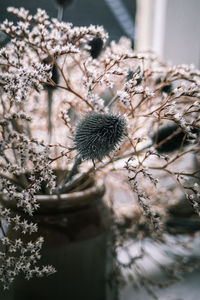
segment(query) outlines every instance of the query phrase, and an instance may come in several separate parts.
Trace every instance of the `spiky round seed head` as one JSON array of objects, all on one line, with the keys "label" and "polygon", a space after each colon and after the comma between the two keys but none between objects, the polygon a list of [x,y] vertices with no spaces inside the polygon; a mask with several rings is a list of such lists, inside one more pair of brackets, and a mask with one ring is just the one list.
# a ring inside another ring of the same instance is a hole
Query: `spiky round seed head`
[{"label": "spiky round seed head", "polygon": [[80,156],[84,159],[90,159],[94,161],[96,159],[101,161],[103,157],[107,156],[113,151],[117,148],[122,141],[126,133],[127,126],[125,118],[123,116],[111,114],[102,114],[94,112],[86,115],[80,122],[75,129],[74,143],[77,151],[78,151]]}]

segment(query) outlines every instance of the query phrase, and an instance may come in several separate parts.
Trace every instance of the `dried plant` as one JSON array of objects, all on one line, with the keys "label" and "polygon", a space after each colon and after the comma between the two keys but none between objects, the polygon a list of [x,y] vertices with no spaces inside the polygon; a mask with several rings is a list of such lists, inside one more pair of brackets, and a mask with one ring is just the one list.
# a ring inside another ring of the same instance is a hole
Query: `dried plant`
[{"label": "dried plant", "polygon": [[[69,23],[60,22],[56,19],[50,20],[46,12],[39,9],[33,17],[24,9],[9,8],[8,10],[20,19],[16,25],[7,21],[0,25],[0,29],[12,39],[0,52],[0,138],[0,189],[3,196],[9,199],[15,199],[18,207],[31,216],[38,207],[36,195],[41,193],[50,194],[64,193],[69,186],[79,185],[79,180],[84,176],[102,176],[120,169],[127,173],[127,182],[138,202],[139,208],[135,209],[132,217],[123,219],[123,227],[126,233],[131,232],[137,237],[149,236],[164,242],[163,235],[165,229],[163,221],[169,205],[185,195],[195,212],[199,215],[200,175],[199,161],[200,97],[200,72],[192,66],[184,65],[171,66],[162,62],[152,52],[138,53],[132,50],[130,41],[122,37],[118,43],[113,41],[106,46],[107,34],[101,26],[74,27]],[[21,240],[13,241],[8,239],[1,220],[2,243],[0,275],[4,288],[8,288],[15,276],[23,271],[28,279],[35,274],[39,276],[54,271],[52,267],[38,269],[35,265],[38,259],[42,240],[23,245]],[[0,218],[23,233],[37,231],[36,225],[28,223],[17,215],[13,217],[9,209],[1,207]],[[91,50],[93,39],[98,39],[101,48],[95,56]],[[60,182],[56,177],[55,170],[64,170],[65,178]],[[193,157],[194,165],[185,170],[184,162],[188,160],[188,156]],[[19,256],[13,256],[12,252],[19,252]],[[119,225],[120,216],[115,224]]]}]

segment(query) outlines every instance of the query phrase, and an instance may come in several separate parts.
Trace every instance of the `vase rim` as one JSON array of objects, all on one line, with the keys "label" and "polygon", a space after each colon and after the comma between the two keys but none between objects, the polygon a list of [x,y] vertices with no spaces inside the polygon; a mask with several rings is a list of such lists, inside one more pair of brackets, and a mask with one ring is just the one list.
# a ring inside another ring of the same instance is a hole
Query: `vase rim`
[{"label": "vase rim", "polygon": [[[95,179],[94,184],[90,187],[85,189],[85,190],[66,193],[58,195],[53,194],[51,195],[35,195],[37,202],[40,206],[37,212],[38,213],[46,211],[49,212],[51,211],[55,213],[64,211],[70,209],[75,208],[79,208],[84,207],[93,203],[101,199],[105,192],[105,185],[103,179]],[[0,196],[0,202],[9,208],[16,209],[16,199],[9,199],[8,195],[4,194]]]}]

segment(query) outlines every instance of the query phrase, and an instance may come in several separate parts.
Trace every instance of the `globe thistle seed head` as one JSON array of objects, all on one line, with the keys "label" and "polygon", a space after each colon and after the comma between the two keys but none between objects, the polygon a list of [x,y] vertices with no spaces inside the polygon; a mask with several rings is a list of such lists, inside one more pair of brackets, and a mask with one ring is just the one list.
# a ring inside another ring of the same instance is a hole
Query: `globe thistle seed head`
[{"label": "globe thistle seed head", "polygon": [[90,159],[94,161],[96,159],[101,161],[103,157],[108,156],[112,151],[116,150],[119,145],[122,141],[126,133],[127,127],[126,121],[124,117],[119,115],[109,114],[102,114],[95,112],[88,114],[80,121],[75,130],[75,134],[74,139],[75,148],[79,153],[82,159]]}]

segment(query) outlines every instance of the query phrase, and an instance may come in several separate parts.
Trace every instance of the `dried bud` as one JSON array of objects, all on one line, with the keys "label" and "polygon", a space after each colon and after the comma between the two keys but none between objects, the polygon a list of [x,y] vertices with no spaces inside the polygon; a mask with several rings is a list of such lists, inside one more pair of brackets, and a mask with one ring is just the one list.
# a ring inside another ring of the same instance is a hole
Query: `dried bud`
[{"label": "dried bud", "polygon": [[[161,87],[160,90],[161,93],[165,93],[169,95],[173,91],[173,87],[172,83],[167,83]],[[157,78],[155,83],[157,84],[161,84],[166,82],[166,80],[165,78],[162,82],[162,79],[159,77]]]},{"label": "dried bud", "polygon": [[173,87],[171,83],[165,85],[161,88],[160,92],[161,90],[161,93],[167,93],[168,95],[172,92],[173,88]]},{"label": "dried bud", "polygon": [[[153,137],[152,135],[152,140],[155,145],[156,143],[156,150],[160,153],[167,153],[172,152],[179,149],[181,146],[185,146],[189,144],[190,140],[188,136],[183,130],[183,129],[176,124],[170,124],[172,125],[167,125],[163,127],[159,128],[158,132],[154,133]],[[198,136],[199,135],[199,131],[194,128],[190,131]]]},{"label": "dried bud", "polygon": [[[58,70],[55,64],[54,64],[52,68],[52,75],[51,79],[56,83],[54,84],[58,84],[59,80],[59,75]],[[50,86],[54,88],[56,87]]]},{"label": "dried bud", "polygon": [[[53,64],[52,69],[52,74],[51,78],[55,84],[58,84],[59,80],[59,75],[58,70],[55,64]],[[51,64],[51,58],[47,57],[49,58],[44,59],[42,62],[46,65]],[[53,89],[52,90],[56,89],[56,86],[50,85],[49,85],[45,88],[49,89]]]},{"label": "dried bud", "polygon": [[117,148],[122,141],[126,133],[127,124],[123,116],[111,114],[102,114],[94,112],[93,113],[87,114],[83,120],[78,124],[75,131],[75,135],[74,139],[75,147],[79,153],[82,159],[91,159],[93,160],[97,159],[101,161],[103,157],[107,156],[113,151]]},{"label": "dried bud", "polygon": [[89,52],[93,59],[97,58],[100,54],[102,50],[103,44],[103,40],[101,38],[97,37],[92,40],[88,42],[88,45],[92,48],[89,51]]}]

